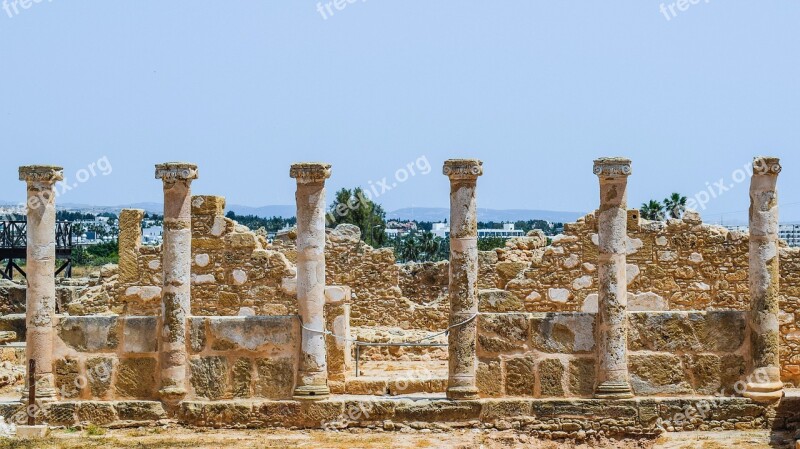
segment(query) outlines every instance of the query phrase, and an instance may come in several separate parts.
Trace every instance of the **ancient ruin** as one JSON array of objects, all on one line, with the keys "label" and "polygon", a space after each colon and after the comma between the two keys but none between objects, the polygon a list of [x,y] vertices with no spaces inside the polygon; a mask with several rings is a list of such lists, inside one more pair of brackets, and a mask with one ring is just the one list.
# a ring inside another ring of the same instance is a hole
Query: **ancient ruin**
[{"label": "ancient ruin", "polygon": [[[191,183],[203,181],[193,163],[157,164],[155,174],[164,187],[164,243],[160,246],[142,246],[142,210],[125,210],[120,214],[119,262],[86,282],[54,279],[54,182],[61,178],[61,168],[49,166],[20,167],[20,178],[28,183],[28,284],[2,283],[0,331],[14,331],[25,352],[4,349],[3,358],[19,365],[36,361],[36,422],[67,426],[91,423],[102,426],[144,425],[170,419],[189,426],[248,428],[261,427],[423,429],[439,426],[520,429],[541,437],[583,439],[593,435],[650,436],[666,431],[755,429],[796,430],[800,419],[800,251],[777,239],[777,179],[782,168],[777,158],[757,157],[752,168],[749,234],[703,223],[695,211],[665,222],[644,220],[626,204],[628,176],[635,176],[630,159],[604,157],[593,162],[600,193],[597,211],[564,226],[564,233],[549,239],[539,231],[510,240],[504,249],[477,251],[478,178],[484,173],[482,160],[448,159],[442,169],[450,181],[450,262],[397,264],[391,249],[365,246],[355,225],[325,229],[325,182],[336,170],[325,163],[294,163],[289,171],[296,184],[297,228],[273,242],[225,217],[223,197],[191,195]],[[1,414],[9,419],[26,415],[26,397],[0,404]]]}]

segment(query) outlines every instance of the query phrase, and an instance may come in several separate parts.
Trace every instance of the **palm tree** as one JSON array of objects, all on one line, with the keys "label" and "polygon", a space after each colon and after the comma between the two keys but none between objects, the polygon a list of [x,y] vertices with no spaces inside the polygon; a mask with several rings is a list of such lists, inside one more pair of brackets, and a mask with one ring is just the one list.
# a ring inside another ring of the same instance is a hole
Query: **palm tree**
[{"label": "palm tree", "polygon": [[685,196],[681,196],[679,193],[673,193],[663,201],[664,207],[669,214],[671,218],[680,219],[685,211],[686,207],[687,198]]},{"label": "palm tree", "polygon": [[665,216],[664,211],[664,207],[659,201],[651,200],[647,203],[643,203],[640,210],[641,217],[649,220],[658,221],[663,220]]},{"label": "palm tree", "polygon": [[435,237],[433,233],[429,232],[423,232],[419,238],[418,242],[420,257],[421,261],[427,261],[432,260],[435,256],[439,249],[440,244],[439,239]]}]

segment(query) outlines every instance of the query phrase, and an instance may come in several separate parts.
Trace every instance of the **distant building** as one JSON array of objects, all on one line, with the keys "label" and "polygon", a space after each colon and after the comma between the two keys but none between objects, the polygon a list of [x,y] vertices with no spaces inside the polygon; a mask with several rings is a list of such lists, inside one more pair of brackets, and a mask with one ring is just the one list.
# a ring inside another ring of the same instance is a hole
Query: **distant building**
[{"label": "distant building", "polygon": [[[524,236],[525,234],[524,230],[516,230],[514,223],[504,223],[502,229],[478,229],[478,238],[508,238]],[[432,226],[432,232],[435,236],[443,238],[449,238],[450,228],[447,223],[434,223]]]},{"label": "distant building", "polygon": [[[779,238],[785,241],[791,247],[800,247],[800,224],[781,224],[779,227]],[[728,230],[749,233],[749,229],[748,226],[725,226]]]}]

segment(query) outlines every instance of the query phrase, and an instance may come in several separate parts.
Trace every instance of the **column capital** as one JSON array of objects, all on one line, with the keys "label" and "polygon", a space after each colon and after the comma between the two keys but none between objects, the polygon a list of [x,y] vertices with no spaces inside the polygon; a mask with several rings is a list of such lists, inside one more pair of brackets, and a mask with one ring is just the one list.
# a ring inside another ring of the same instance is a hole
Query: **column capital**
[{"label": "column capital", "polygon": [[475,180],[483,174],[482,161],[477,159],[449,159],[444,162],[443,169],[443,174],[449,177],[451,181],[456,180]]},{"label": "column capital", "polygon": [[54,183],[59,181],[63,181],[63,168],[59,166],[47,165],[31,165],[27,166],[19,166],[19,180],[29,182],[45,182]]},{"label": "column capital", "polygon": [[620,178],[627,177],[632,173],[631,160],[623,157],[602,157],[594,161],[593,171],[595,175],[601,178]]},{"label": "column capital", "polygon": [[331,176],[331,164],[319,162],[304,162],[292,164],[290,170],[290,177],[296,179],[298,183],[318,183],[323,182]]},{"label": "column capital", "polygon": [[198,169],[196,164],[181,162],[166,162],[168,163],[156,164],[155,167],[155,179],[161,179],[166,183],[173,183],[177,181],[190,181],[198,178]]},{"label": "column capital", "polygon": [[753,175],[764,175],[777,176],[781,172],[782,168],[780,164],[780,160],[778,157],[764,156],[756,156],[753,161]]}]

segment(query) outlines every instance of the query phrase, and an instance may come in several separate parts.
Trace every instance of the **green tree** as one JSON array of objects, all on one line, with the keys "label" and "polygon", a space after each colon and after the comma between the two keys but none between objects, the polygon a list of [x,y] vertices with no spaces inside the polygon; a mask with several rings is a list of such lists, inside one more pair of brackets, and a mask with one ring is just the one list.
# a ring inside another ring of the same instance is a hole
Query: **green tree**
[{"label": "green tree", "polygon": [[361,188],[357,187],[351,190],[343,188],[336,193],[334,201],[331,205],[325,221],[329,227],[334,227],[340,224],[352,224],[358,226],[361,231],[362,240],[373,247],[381,247],[386,243],[387,237],[385,233],[386,225],[385,212],[381,206],[369,199]]},{"label": "green tree", "polygon": [[678,193],[672,193],[668,198],[664,199],[663,204],[666,211],[672,219],[673,218],[677,219],[681,218],[686,209],[687,198],[683,196]]},{"label": "green tree", "polygon": [[651,200],[647,203],[643,203],[640,209],[640,213],[642,217],[648,220],[658,221],[663,220],[665,216],[664,211],[664,207],[659,201]]}]

